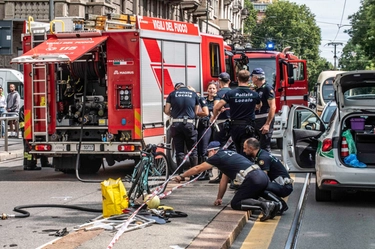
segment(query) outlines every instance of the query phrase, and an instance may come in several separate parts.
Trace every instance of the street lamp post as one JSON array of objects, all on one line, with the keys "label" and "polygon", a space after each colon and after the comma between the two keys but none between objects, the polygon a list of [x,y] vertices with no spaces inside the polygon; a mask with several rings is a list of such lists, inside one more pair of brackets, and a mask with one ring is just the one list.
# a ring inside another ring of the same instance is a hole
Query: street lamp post
[{"label": "street lamp post", "polygon": [[51,22],[54,18],[54,2],[53,0],[49,0],[49,19]]}]

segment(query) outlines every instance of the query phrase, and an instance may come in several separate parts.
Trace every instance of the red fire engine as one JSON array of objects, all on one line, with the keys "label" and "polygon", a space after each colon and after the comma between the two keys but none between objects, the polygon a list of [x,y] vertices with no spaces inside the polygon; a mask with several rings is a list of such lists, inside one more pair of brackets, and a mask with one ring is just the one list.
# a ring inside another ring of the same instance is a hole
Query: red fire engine
[{"label": "red fire engine", "polygon": [[279,148],[282,148],[283,131],[286,127],[289,108],[292,104],[299,104],[307,106],[308,98],[308,86],[306,60],[301,60],[286,49],[282,52],[264,49],[240,48],[242,49],[233,49],[231,55],[227,55],[227,71],[231,76],[233,82],[235,82],[235,76],[238,71],[242,69],[246,69],[250,71],[255,68],[262,68],[265,72],[266,82],[272,85],[275,91],[276,99],[276,110],[274,127],[273,138],[277,139],[277,144]]},{"label": "red fire engine", "polygon": [[[216,79],[225,68],[223,41],[222,37],[202,34],[195,24],[155,18],[114,14],[107,17],[97,17],[89,30],[85,27],[89,22],[84,21],[74,22],[71,30],[50,32],[40,26],[34,28],[32,19],[26,23],[23,39],[23,55],[13,59],[12,63],[24,63],[25,104],[25,137],[32,147],[31,154],[46,155],[53,158],[54,168],[64,172],[75,168],[80,142],[80,168],[88,172],[98,172],[104,157],[109,166],[127,159],[140,160],[140,150],[145,144],[166,142],[167,117],[163,113],[165,98],[174,88],[174,83],[183,82],[202,93],[207,83]],[[56,25],[56,20],[51,23],[51,28]]]}]

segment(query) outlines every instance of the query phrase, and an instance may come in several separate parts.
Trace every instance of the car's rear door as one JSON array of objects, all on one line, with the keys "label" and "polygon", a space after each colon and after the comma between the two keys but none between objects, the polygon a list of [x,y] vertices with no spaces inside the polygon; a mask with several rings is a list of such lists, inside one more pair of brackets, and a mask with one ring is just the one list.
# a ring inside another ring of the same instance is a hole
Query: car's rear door
[{"label": "car's rear door", "polygon": [[312,109],[299,105],[292,105],[288,117],[287,129],[285,130],[283,138],[283,149],[282,153],[285,166],[289,168],[289,172],[315,172],[315,157],[319,142],[319,138],[325,130],[325,126],[320,118]]}]

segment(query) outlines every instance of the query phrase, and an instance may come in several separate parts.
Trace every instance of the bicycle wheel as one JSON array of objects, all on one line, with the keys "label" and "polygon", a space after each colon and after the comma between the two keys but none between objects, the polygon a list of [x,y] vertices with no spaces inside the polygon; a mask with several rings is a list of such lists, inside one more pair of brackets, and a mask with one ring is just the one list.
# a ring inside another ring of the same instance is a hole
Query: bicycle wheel
[{"label": "bicycle wheel", "polygon": [[[157,152],[155,156],[153,165],[150,165],[150,168],[148,174],[148,193],[152,193],[154,192],[156,188],[160,187],[168,180],[169,176],[169,167],[167,158],[165,154],[161,152]],[[164,192],[166,188],[167,184],[167,182],[163,187],[158,190],[157,195],[158,195]]]},{"label": "bicycle wheel", "polygon": [[129,191],[128,192],[129,203],[133,204],[141,197],[143,198],[140,202],[140,204],[143,200],[145,192],[147,192],[147,188],[146,190],[144,186],[145,175],[146,177],[144,170],[144,164],[142,160],[136,167],[136,172],[132,177],[132,185]]}]

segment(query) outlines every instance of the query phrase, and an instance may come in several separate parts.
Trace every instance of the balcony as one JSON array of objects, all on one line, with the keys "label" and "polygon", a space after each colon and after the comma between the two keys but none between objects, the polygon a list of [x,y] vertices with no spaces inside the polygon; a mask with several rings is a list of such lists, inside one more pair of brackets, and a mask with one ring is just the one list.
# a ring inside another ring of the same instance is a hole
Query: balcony
[{"label": "balcony", "polygon": [[224,0],[224,5],[230,5],[233,1],[234,0]]},{"label": "balcony", "polygon": [[[178,1],[181,7],[181,9],[186,10],[190,9],[194,9],[201,5],[202,1],[203,0],[180,0]],[[173,2],[178,2],[174,0],[173,0]]]},{"label": "balcony", "polygon": [[230,20],[228,19],[219,19],[219,26],[220,30],[225,32],[230,31],[228,32],[232,31],[232,24]]},{"label": "balcony", "polygon": [[235,0],[232,6],[233,6],[233,9],[232,9],[234,13],[238,13],[242,8],[242,4],[241,0]]},{"label": "balcony", "polygon": [[213,14],[213,8],[210,3],[209,0],[202,0],[200,6],[194,11],[193,15],[194,17],[198,17],[207,16],[207,9],[208,11],[209,17],[211,16],[212,18]]}]

